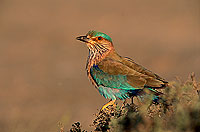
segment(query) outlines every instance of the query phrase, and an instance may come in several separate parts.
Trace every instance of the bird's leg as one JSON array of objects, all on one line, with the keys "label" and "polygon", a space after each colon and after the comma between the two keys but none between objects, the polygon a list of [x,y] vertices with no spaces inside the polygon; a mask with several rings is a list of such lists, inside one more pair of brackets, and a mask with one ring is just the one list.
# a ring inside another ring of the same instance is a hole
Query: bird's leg
[{"label": "bird's leg", "polygon": [[113,100],[112,100],[103,106],[101,110],[107,109],[108,111],[108,108],[107,107],[111,105],[115,106],[115,104],[114,104],[116,100],[117,99]]},{"label": "bird's leg", "polygon": [[133,97],[134,98],[132,95],[131,99],[131,103],[132,105],[134,101]]}]

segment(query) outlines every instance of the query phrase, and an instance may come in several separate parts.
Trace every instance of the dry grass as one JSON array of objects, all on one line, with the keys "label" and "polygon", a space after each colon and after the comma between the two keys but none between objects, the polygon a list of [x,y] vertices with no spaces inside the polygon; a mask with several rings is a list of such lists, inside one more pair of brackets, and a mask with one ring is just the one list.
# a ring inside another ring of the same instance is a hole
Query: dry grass
[{"label": "dry grass", "polygon": [[[144,102],[137,104],[132,104],[126,103],[119,107],[119,106],[115,108],[111,107],[110,111],[102,112],[95,114],[95,118],[92,126],[94,131],[113,132],[135,132],[133,131],[142,132],[178,132],[183,131],[192,132],[196,132],[200,130],[200,97],[199,93],[200,87],[200,83],[196,81],[194,74],[193,72],[187,81],[183,82],[179,80],[170,83],[170,87],[165,90],[165,94],[162,98],[158,104],[152,103],[150,99],[145,99]],[[82,132],[86,130],[81,130],[81,126],[80,123],[75,123],[69,132]]]}]

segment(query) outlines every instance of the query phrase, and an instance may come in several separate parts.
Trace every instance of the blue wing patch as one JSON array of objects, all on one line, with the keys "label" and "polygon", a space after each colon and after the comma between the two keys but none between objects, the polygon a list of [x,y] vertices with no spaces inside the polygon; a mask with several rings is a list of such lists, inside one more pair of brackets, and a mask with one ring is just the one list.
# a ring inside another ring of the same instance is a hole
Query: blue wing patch
[{"label": "blue wing patch", "polygon": [[104,72],[96,65],[92,67],[91,66],[90,72],[92,77],[97,84],[98,85],[98,89],[101,95],[102,95],[106,98],[109,98],[113,100],[116,99],[124,99],[129,98],[129,94],[136,95],[141,89],[134,88],[130,85],[128,84],[126,75],[109,75],[109,74]]}]

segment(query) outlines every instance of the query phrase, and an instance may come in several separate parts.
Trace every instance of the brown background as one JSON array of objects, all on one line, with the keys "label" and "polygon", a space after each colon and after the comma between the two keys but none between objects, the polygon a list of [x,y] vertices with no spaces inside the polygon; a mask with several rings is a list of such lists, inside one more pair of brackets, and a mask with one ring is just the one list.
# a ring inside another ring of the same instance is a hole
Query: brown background
[{"label": "brown background", "polygon": [[85,65],[88,52],[86,45],[75,40],[75,37],[86,34],[90,30],[97,30],[107,33],[112,39],[119,54],[123,56],[128,56],[134,59],[135,61],[170,81],[175,79],[175,76],[180,76],[183,80],[187,79],[188,74],[194,71],[199,78],[200,71],[200,0],[167,0],[163,1],[159,0],[126,0],[122,1],[112,0],[103,0],[99,1],[93,0],[1,0],[0,3],[0,99],[0,132],[6,131],[21,132],[27,131],[30,132],[34,131],[49,132],[57,131],[57,123],[60,121],[64,123],[67,130],[74,121],[80,121],[85,128],[88,129],[94,114],[107,100],[102,97],[89,82],[86,76]]}]

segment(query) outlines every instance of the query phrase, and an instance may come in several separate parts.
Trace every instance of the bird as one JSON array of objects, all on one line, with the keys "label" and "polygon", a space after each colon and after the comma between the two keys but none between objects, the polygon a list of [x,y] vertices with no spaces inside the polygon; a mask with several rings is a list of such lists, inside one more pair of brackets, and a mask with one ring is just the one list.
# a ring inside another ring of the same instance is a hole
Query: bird
[{"label": "bird", "polygon": [[169,85],[167,81],[151,71],[138,64],[132,59],[128,57],[123,57],[118,54],[115,49],[112,41],[111,37],[104,33],[95,30],[91,30],[85,35],[77,37],[76,39],[86,44],[89,50],[89,54],[87,59],[86,68],[88,78],[98,91],[103,96],[107,99],[111,100],[103,106],[101,110],[108,109],[107,107],[115,104],[115,100],[124,100],[128,98],[136,96],[136,97],[145,95],[151,93],[157,97],[163,93],[158,90],[163,89]]}]

